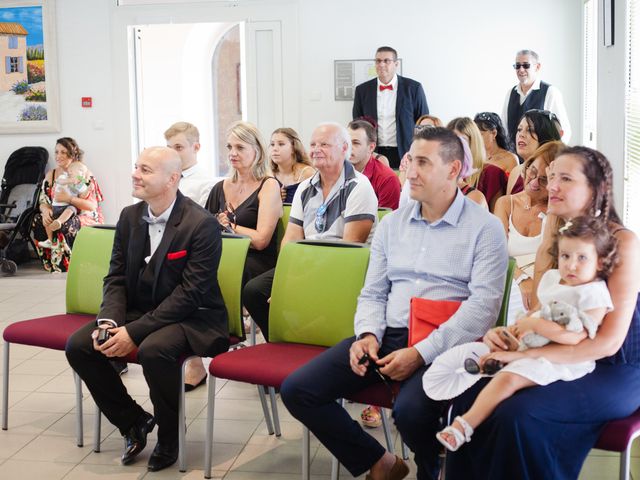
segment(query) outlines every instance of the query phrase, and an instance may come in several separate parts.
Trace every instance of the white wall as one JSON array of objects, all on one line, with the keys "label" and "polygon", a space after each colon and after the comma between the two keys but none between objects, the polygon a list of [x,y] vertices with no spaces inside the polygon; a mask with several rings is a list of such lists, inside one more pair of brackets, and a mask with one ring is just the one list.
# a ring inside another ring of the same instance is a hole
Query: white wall
[{"label": "white wall", "polygon": [[301,96],[300,104],[304,138],[308,138],[314,125],[320,121],[330,119],[344,122],[351,119],[352,102],[333,102],[333,59],[373,58],[377,46],[392,45],[403,59],[403,74],[421,82],[425,89],[430,111],[446,122],[457,116],[472,116],[479,111],[493,111],[500,113],[507,90],[517,82],[512,66],[517,49],[529,48],[538,52],[541,57],[543,79],[559,87],[565,98],[574,134],[573,142],[579,141],[582,79],[581,58],[582,0],[539,0],[535,2],[519,0],[494,0],[488,1],[466,0],[405,0],[394,2],[383,0],[324,0],[320,9],[314,1],[302,0],[300,8],[301,44],[300,48]]},{"label": "white wall", "polygon": [[[542,57],[544,79],[558,86],[564,94],[574,132],[582,131],[579,119],[581,87],[581,0],[494,0],[490,2],[473,0],[404,0],[392,3],[375,0],[241,0],[236,7],[204,2],[167,5],[117,7],[115,0],[57,0],[56,21],[60,78],[62,131],[58,134],[0,135],[0,168],[12,150],[24,145],[43,145],[52,152],[56,138],[63,135],[74,136],[87,153],[86,160],[104,189],[106,221],[115,222],[118,212],[131,201],[129,177],[132,158],[128,25],[171,23],[254,21],[280,21],[282,26],[283,117],[285,125],[297,128],[306,143],[315,124],[325,120],[350,121],[351,103],[333,101],[333,59],[370,58],[378,45],[388,44],[397,48],[404,63],[404,74],[424,83],[431,111],[446,121],[457,115],[471,115],[482,110],[500,110],[507,89],[516,82],[512,66],[515,50],[523,48],[538,50]],[[95,107],[88,110],[80,107],[81,96],[93,96]]]}]

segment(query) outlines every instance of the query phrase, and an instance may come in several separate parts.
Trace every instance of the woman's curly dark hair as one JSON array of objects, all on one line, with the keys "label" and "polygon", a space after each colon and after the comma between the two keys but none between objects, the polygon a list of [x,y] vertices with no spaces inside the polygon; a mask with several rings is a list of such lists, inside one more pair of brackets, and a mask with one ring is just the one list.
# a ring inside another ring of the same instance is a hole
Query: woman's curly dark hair
[{"label": "woman's curly dark hair", "polygon": [[554,259],[554,268],[558,267],[559,243],[561,238],[579,238],[586,241],[592,241],[596,249],[597,254],[602,266],[597,272],[597,276],[603,280],[607,280],[618,262],[617,247],[617,240],[611,233],[606,223],[600,218],[596,218],[588,216],[581,216],[570,220],[560,227],[555,237],[553,245],[549,251]]}]

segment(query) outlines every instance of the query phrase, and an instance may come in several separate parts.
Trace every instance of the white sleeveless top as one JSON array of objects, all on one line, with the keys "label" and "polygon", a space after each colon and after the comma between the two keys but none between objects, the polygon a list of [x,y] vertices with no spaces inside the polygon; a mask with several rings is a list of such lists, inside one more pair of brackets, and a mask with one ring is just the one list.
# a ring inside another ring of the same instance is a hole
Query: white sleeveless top
[{"label": "white sleeveless top", "polygon": [[509,219],[508,240],[507,244],[508,250],[508,254],[513,257],[517,257],[525,255],[535,255],[539,246],[542,241],[544,228],[546,220],[546,215],[541,212],[538,217],[542,220],[541,230],[539,234],[535,236],[527,236],[523,235],[517,230],[512,221],[513,205],[513,198],[512,195],[510,199],[511,205],[511,211],[509,215]]}]

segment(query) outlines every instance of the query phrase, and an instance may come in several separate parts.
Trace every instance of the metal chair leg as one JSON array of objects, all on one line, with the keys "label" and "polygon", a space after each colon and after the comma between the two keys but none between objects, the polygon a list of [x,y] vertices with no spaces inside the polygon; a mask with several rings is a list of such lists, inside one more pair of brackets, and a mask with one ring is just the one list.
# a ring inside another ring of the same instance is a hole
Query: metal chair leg
[{"label": "metal chair leg", "polygon": [[83,444],[83,417],[82,394],[82,381],[77,373],[75,371],[73,372],[75,384],[76,402],[76,424],[77,446],[82,448]]},{"label": "metal chair leg", "polygon": [[406,444],[401,440],[401,448],[402,456],[403,460],[409,460],[409,452]]},{"label": "metal chair leg", "polygon": [[256,344],[256,325],[252,318],[250,316],[246,318],[248,318],[250,322],[250,342],[251,346],[255,346]]},{"label": "metal chair leg", "polygon": [[383,429],[385,440],[387,445],[387,449],[390,453],[394,453],[393,440],[391,436],[389,421],[385,409],[381,407],[380,411]]},{"label": "metal chair leg", "polygon": [[[339,474],[340,464],[338,460],[335,456],[332,455],[331,470],[331,480],[338,480],[339,478]],[[341,407],[344,407],[344,398],[341,398],[337,400],[337,401]]]},{"label": "metal chair leg", "polygon": [[279,417],[277,407],[277,401],[274,387],[268,387],[272,411],[274,428],[276,437],[281,437],[281,430],[279,421]]},{"label": "metal chair leg", "polygon": [[204,475],[206,479],[211,479],[213,440],[214,410],[215,392],[215,377],[209,375],[208,384],[208,393],[207,418],[205,440],[205,458]]},{"label": "metal chair leg", "polygon": [[265,390],[266,387],[259,385],[257,385],[259,396],[261,403],[269,436],[274,434],[274,430],[266,399]]},{"label": "metal chair leg", "polygon": [[185,372],[188,361],[192,358],[200,358],[195,356],[190,356],[182,362],[181,368],[180,387],[178,421],[179,419],[178,432],[178,438],[179,452],[178,459],[180,472],[186,472],[186,413],[185,378]]},{"label": "metal chair leg", "polygon": [[302,480],[310,480],[310,432],[308,428],[303,425],[302,444]]},{"label": "metal chair leg", "polygon": [[5,340],[3,348],[3,388],[2,421],[2,430],[8,430],[8,413],[9,391],[9,363],[10,343]]},{"label": "metal chair leg", "polygon": [[95,413],[94,426],[94,452],[99,453],[101,449],[101,416],[102,414],[99,407],[96,405]]},{"label": "metal chair leg", "polygon": [[620,465],[619,476],[620,480],[630,480],[630,474],[631,442],[625,451],[621,452],[620,461]]}]

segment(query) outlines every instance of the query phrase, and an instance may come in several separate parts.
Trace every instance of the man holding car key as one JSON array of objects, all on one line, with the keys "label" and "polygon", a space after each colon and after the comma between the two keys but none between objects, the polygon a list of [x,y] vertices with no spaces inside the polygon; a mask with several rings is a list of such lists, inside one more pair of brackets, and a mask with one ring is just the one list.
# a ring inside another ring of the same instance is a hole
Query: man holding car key
[{"label": "man holding car key", "polygon": [[[104,280],[103,301],[95,324],[90,323],[73,334],[67,343],[66,354],[70,364],[86,384],[99,408],[120,431],[126,441],[121,463],[130,464],[145,447],[147,434],[158,424],[158,442],[147,463],[150,471],[162,470],[176,462],[178,455],[178,410],[181,361],[189,355],[212,356],[227,350],[229,343],[226,311],[215,273],[218,267],[222,246],[219,224],[211,214],[178,191],[181,163],[177,152],[165,147],[153,147],[142,151],[132,175],[133,196],[143,201],[123,209],[117,224],[109,272]],[[154,416],[146,412],[131,398],[117,373],[109,364],[109,360],[131,354],[136,348],[154,407]]]}]

